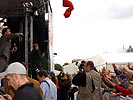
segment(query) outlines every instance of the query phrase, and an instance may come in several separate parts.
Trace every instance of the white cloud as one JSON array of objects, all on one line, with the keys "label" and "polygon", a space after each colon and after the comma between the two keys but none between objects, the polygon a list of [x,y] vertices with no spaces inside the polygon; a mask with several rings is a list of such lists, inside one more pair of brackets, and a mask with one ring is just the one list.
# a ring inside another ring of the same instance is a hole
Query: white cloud
[{"label": "white cloud", "polygon": [[62,1],[64,0],[52,0],[51,3],[53,10],[53,19],[54,48],[54,52],[57,52],[58,54],[55,58],[55,62],[63,64],[65,62],[69,62],[73,59],[84,58],[94,55],[95,55],[101,52],[105,52],[107,51],[111,52],[115,52],[117,51],[125,45],[127,46],[133,44],[132,33],[133,35],[132,25],[133,27],[133,17],[132,19],[133,13],[132,15],[133,7],[133,1],[131,0],[79,0],[70,0],[73,4],[74,5],[74,9],[72,12],[70,17],[66,19],[63,15],[66,9],[62,5]]}]

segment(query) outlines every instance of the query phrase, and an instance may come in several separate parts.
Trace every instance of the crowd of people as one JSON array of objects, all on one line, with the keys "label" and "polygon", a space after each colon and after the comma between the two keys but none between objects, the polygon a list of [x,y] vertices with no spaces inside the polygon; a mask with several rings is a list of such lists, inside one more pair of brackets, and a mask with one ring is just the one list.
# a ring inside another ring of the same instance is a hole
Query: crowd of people
[{"label": "crowd of people", "polygon": [[0,72],[0,76],[4,76],[2,80],[5,79],[4,81],[1,81],[3,85],[2,84],[3,90],[1,87],[1,91],[2,91],[5,93],[0,95],[0,100],[70,100],[69,96],[71,88],[72,82],[72,77],[69,76],[71,75],[66,74],[63,72],[62,72],[58,75],[58,79],[55,75],[54,72],[50,71],[50,72],[45,70],[41,70],[36,73],[37,77],[37,80],[35,79],[30,78],[28,75],[28,67],[22,62],[23,63],[17,62],[13,62],[15,63],[11,63],[7,68],[5,72],[1,73]]},{"label": "crowd of people", "polygon": [[53,72],[52,71],[40,70],[37,72],[36,71],[37,79],[33,79],[28,76],[28,67],[22,62],[23,63],[15,62],[10,64],[7,68],[5,72],[1,73],[0,72],[0,76],[6,76],[1,80],[5,79],[6,80],[2,82],[4,89],[0,91],[4,91],[5,94],[0,95],[0,100],[133,100],[133,70],[132,66],[128,65],[120,65],[119,67],[114,64],[112,64],[113,69],[114,67],[114,72],[109,71],[111,70],[106,70],[104,66],[101,71],[97,71],[96,69],[93,62],[91,61],[83,61],[84,64],[80,65],[79,70],[79,72],[75,75],[71,75],[67,73],[61,72],[57,75]]},{"label": "crowd of people", "polygon": [[101,71],[99,71],[100,76],[101,74],[102,84],[102,90],[103,88],[102,92],[104,99],[110,98],[111,99],[112,97],[112,100],[120,100],[120,97],[123,100],[133,100],[133,66],[130,66],[130,63],[126,64],[128,65],[124,64],[119,66],[117,66],[114,64],[112,64],[113,70],[114,68],[114,73],[112,73],[108,70],[104,69],[106,68],[104,66]]},{"label": "crowd of people", "polygon": [[45,70],[48,66],[47,67],[47,63],[44,68],[42,67],[44,62],[41,60],[45,57],[45,53],[40,52],[39,47],[37,43],[33,44],[33,49],[30,55],[31,61],[32,79],[28,74],[28,65],[27,65],[23,62],[15,62],[15,61],[9,64],[10,53],[10,49],[12,53],[18,49],[15,45],[11,50],[11,39],[19,36],[23,36],[23,34],[22,33],[16,34],[11,34],[10,29],[11,28],[7,28],[3,29],[3,35],[0,39],[0,73],[1,79],[0,96],[0,100],[133,100],[133,66],[130,65],[130,63],[118,66],[114,63],[113,62],[112,66],[114,70],[112,72],[108,70],[103,66],[101,70],[98,71],[95,66],[93,62],[94,61],[82,61],[75,64],[78,66],[79,70],[76,75],[71,75],[67,73],[63,72],[60,72],[58,76],[52,71]]}]

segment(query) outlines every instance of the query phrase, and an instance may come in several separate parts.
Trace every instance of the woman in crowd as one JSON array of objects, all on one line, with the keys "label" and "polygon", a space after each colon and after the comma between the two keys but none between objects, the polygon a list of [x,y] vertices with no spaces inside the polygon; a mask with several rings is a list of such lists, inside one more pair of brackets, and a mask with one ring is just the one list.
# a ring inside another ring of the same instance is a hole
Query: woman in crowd
[{"label": "woman in crowd", "polygon": [[65,74],[63,74],[65,75],[61,77],[61,81],[60,86],[61,87],[60,100],[70,100],[69,95],[69,91],[71,87],[71,81],[69,75]]}]

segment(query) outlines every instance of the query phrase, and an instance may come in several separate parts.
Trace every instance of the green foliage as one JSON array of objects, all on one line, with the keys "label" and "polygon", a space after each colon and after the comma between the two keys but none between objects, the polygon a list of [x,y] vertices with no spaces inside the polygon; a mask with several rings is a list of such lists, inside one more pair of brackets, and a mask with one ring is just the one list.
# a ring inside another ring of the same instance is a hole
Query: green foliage
[{"label": "green foliage", "polygon": [[70,64],[66,62],[66,64],[65,62],[63,66],[69,65]]},{"label": "green foliage", "polygon": [[63,69],[61,65],[59,64],[55,64],[55,70],[62,71],[63,71]]}]

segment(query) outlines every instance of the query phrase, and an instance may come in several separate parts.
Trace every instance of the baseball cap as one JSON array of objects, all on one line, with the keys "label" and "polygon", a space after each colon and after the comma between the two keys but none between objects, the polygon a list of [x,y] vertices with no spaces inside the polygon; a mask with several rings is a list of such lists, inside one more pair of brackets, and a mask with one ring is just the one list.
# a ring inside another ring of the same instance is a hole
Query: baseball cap
[{"label": "baseball cap", "polygon": [[8,67],[5,72],[0,73],[0,76],[5,76],[9,74],[15,74],[13,73],[20,74],[26,74],[26,69],[23,64],[22,64],[18,62],[13,62],[15,63],[11,63]]},{"label": "baseball cap", "polygon": [[54,78],[55,77],[55,73],[51,71],[47,73],[49,74]]}]

